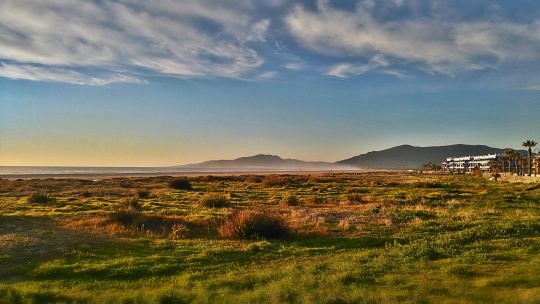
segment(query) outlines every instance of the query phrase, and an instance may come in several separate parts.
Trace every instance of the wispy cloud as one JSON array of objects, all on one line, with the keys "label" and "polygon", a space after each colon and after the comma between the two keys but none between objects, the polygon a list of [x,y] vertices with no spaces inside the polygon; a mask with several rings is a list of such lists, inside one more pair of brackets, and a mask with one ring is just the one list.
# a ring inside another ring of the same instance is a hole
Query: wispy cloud
[{"label": "wispy cloud", "polygon": [[390,64],[384,56],[379,54],[371,58],[368,63],[362,64],[358,64],[342,63],[331,66],[325,73],[326,75],[344,78],[351,76],[361,75],[370,71],[378,70],[386,74],[394,76],[399,76],[394,72],[396,71],[388,70],[383,69],[390,65]]},{"label": "wispy cloud", "polygon": [[[398,62],[429,73],[454,74],[463,71],[496,68],[509,63],[535,61],[540,59],[540,21],[520,23],[499,18],[470,20],[450,10],[439,2],[428,5],[425,13],[417,12],[424,1],[405,2],[401,1],[359,1],[355,9],[347,10],[334,7],[327,1],[318,1],[315,9],[297,5],[285,18],[285,22],[290,32],[305,48],[319,53],[341,58],[371,57],[375,54],[381,54]],[[332,67],[327,73],[342,77],[351,74],[360,74],[370,69],[371,65],[356,65],[348,63]],[[403,12],[415,12],[407,14]]]},{"label": "wispy cloud", "polygon": [[[220,77],[245,80],[266,80],[279,76],[286,77],[287,73],[311,73],[322,70],[324,74],[337,77],[349,77],[372,72],[405,79],[418,72],[456,76],[461,72],[483,70],[506,71],[518,64],[528,67],[540,63],[540,16],[522,9],[513,18],[501,4],[505,1],[478,0],[482,5],[463,0],[456,4],[445,1],[417,0],[412,1],[384,0],[331,1],[299,2],[282,0],[246,1],[224,0],[109,0],[93,1],[71,0],[2,0],[0,6],[0,77],[99,85],[117,82],[140,82],[152,75],[187,78],[209,78]],[[482,6],[481,12],[467,9]]]},{"label": "wispy cloud", "polygon": [[0,63],[0,77],[4,77],[14,79],[23,79],[41,81],[60,82],[84,85],[105,85],[113,83],[144,83],[145,81],[136,77],[123,74],[101,74],[97,76],[94,76],[77,72],[72,70],[61,68],[42,67],[20,64],[8,64]]},{"label": "wispy cloud", "polygon": [[276,78],[277,74],[277,72],[275,71],[267,71],[269,72],[264,72],[257,75],[256,78],[260,80],[268,80]]},{"label": "wispy cloud", "polygon": [[284,65],[285,68],[291,70],[301,70],[305,68],[305,64],[301,62],[289,62]]},{"label": "wispy cloud", "polygon": [[522,88],[525,90],[540,91],[540,84],[536,85],[532,85]]},{"label": "wispy cloud", "polygon": [[[230,1],[190,0],[176,1],[169,0],[145,1],[141,0],[129,1],[78,1],[74,0],[52,1],[29,1],[8,0],[0,2],[0,59],[11,63],[2,65],[2,76],[25,79],[59,81],[84,84],[103,84],[122,81],[137,81],[133,74],[148,72],[184,77],[223,77],[238,78],[262,65],[264,61],[253,47],[253,43],[264,42],[270,23],[268,19],[255,20],[251,17],[252,5],[246,2]],[[100,78],[81,72],[79,68],[104,70],[106,74],[115,75]]]}]

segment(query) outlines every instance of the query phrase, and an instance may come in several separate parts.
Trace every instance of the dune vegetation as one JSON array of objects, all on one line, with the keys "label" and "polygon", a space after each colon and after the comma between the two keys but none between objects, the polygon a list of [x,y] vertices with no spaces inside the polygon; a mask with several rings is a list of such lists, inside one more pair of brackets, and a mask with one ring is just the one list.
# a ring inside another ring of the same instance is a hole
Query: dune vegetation
[{"label": "dune vegetation", "polygon": [[0,180],[0,303],[362,303],[540,303],[540,185],[491,181],[468,175],[447,175],[382,172],[354,174],[240,176],[175,179],[171,177],[113,178],[100,180],[68,179]]}]

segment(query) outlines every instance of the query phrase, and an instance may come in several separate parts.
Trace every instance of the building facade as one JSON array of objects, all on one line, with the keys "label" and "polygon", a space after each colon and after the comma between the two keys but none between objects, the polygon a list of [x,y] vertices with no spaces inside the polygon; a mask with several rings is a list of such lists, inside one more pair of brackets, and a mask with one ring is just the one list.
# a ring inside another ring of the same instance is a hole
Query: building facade
[{"label": "building facade", "polygon": [[487,154],[485,155],[470,156],[454,157],[450,157],[443,161],[442,165],[444,170],[450,172],[471,172],[474,168],[478,168],[486,173],[490,170],[489,163],[492,159],[500,162],[501,155],[497,154]]}]

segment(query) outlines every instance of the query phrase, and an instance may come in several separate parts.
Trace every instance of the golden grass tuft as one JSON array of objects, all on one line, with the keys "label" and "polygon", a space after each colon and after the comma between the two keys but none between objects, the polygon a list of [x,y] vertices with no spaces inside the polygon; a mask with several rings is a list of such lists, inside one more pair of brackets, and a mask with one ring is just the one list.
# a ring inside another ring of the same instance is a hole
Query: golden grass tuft
[{"label": "golden grass tuft", "polygon": [[218,229],[220,236],[227,238],[246,238],[261,237],[273,239],[278,238],[282,238],[288,235],[290,231],[284,219],[280,216],[274,215],[266,212],[245,210],[234,214],[227,219]]}]

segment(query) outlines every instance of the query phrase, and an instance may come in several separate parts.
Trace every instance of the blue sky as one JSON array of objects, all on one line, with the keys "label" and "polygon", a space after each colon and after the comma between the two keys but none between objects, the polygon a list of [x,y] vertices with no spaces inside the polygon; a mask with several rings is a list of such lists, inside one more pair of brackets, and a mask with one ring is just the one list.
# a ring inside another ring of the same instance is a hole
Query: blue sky
[{"label": "blue sky", "polygon": [[5,0],[0,3],[0,165],[109,165],[132,166],[171,165],[265,153],[301,159],[335,161],[362,153],[401,144],[432,145],[475,143],[517,148],[524,139],[540,140],[540,2],[532,1],[291,1],[279,0],[257,1],[121,1],[27,1]]}]

